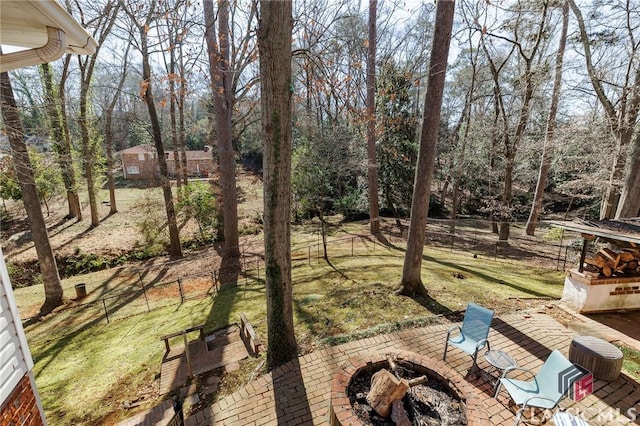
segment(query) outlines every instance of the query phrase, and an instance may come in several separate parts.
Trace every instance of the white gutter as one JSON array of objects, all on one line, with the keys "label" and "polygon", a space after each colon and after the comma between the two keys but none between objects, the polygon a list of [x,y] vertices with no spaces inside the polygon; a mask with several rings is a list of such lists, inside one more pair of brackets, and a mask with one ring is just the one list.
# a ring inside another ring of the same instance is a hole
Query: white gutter
[{"label": "white gutter", "polygon": [[47,17],[57,24],[57,27],[64,31],[69,40],[69,48],[73,50],[76,54],[91,54],[95,53],[97,47],[97,43],[75,19],[62,7],[55,1],[44,2],[42,1],[32,1],[31,4]]},{"label": "white gutter", "polygon": [[47,31],[48,41],[44,46],[32,49],[0,55],[0,72],[5,72],[14,69],[55,61],[63,56],[67,49],[67,45],[65,32],[57,28],[47,27]]},{"label": "white gutter", "polygon": [[3,72],[22,67],[55,61],[65,54],[91,55],[95,53],[98,44],[83,27],[58,3],[54,0],[0,0],[0,43],[28,49],[23,51],[0,54],[0,71]]}]

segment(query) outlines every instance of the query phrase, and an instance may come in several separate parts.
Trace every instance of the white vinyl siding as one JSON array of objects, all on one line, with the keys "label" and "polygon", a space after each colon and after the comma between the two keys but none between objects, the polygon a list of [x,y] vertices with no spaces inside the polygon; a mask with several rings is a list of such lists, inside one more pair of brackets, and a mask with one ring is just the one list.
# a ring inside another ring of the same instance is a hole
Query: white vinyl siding
[{"label": "white vinyl siding", "polygon": [[0,249],[0,406],[8,398],[15,387],[33,365],[32,361],[13,296],[3,256]]},{"label": "white vinyl siding", "polygon": [[5,401],[28,370],[22,351],[20,349],[20,343],[15,325],[8,304],[8,300],[3,287],[1,287],[0,302],[0,349],[0,380],[0,405]]}]

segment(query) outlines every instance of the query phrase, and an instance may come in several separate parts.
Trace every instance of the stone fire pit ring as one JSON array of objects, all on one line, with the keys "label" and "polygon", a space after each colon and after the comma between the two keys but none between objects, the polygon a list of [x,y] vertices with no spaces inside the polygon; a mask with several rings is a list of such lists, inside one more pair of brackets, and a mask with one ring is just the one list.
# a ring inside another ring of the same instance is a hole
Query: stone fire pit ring
[{"label": "stone fire pit ring", "polygon": [[435,377],[447,385],[452,392],[458,396],[466,407],[467,426],[490,426],[487,410],[479,391],[462,376],[442,360],[437,360],[431,357],[407,351],[390,351],[386,354],[366,353],[352,357],[340,366],[334,375],[332,382],[330,406],[330,426],[348,425],[355,426],[363,426],[362,422],[352,408],[348,393],[352,378],[365,369],[376,370],[388,366],[388,357],[397,358],[421,368],[429,370]]}]

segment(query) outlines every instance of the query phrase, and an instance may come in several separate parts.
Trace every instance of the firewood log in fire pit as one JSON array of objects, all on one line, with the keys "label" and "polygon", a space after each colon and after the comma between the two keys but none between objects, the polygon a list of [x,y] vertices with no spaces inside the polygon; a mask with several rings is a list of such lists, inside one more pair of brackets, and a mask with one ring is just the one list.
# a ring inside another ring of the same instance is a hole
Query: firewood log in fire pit
[{"label": "firewood log in fire pit", "polygon": [[[388,418],[391,412],[391,408],[394,401],[401,401],[410,387],[425,383],[427,380],[426,375],[410,380],[399,379],[392,373],[386,369],[381,369],[372,376],[371,381],[371,387],[366,399],[370,406],[382,417]],[[403,404],[395,404],[401,407]],[[397,415],[402,417],[402,413]]]},{"label": "firewood log in fire pit", "polygon": [[401,400],[393,401],[392,406],[391,419],[395,424],[397,426],[413,426],[406,411]]}]

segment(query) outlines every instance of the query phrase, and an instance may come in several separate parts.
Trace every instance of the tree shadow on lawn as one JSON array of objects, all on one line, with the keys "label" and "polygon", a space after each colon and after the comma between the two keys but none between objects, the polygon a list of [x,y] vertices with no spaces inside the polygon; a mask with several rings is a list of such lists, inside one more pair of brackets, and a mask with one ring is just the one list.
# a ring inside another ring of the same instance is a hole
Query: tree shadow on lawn
[{"label": "tree shadow on lawn", "polygon": [[463,271],[471,275],[473,275],[486,281],[493,284],[502,285],[509,287],[520,292],[538,297],[549,297],[549,294],[516,285],[479,271],[479,270],[472,269],[453,263],[434,258],[429,256],[423,255],[423,259],[430,262],[436,263],[455,270]]},{"label": "tree shadow on lawn", "polygon": [[[104,316],[98,316],[82,325],[74,330],[54,340],[50,340],[51,345],[37,354],[39,375],[43,373],[46,369],[50,367],[51,363],[59,357],[65,350],[68,347],[79,345],[78,340],[82,341],[88,337],[82,335],[92,328],[100,325],[104,325]],[[120,299],[119,303],[111,308],[112,312],[121,309],[136,299],[139,295],[131,293]],[[81,315],[81,309],[71,316]],[[107,394],[105,397],[110,398]],[[99,329],[96,333],[100,333]],[[50,343],[48,341],[45,345]]]},{"label": "tree shadow on lawn", "polygon": [[[51,362],[64,350],[67,345],[72,343],[80,334],[95,326],[97,326],[107,319],[103,310],[101,315],[96,316],[87,322],[80,322],[85,309],[96,306],[101,309],[105,306],[110,317],[127,307],[127,306],[143,296],[144,292],[142,288],[131,291],[119,293],[115,295],[107,296],[111,292],[108,288],[108,284],[113,281],[122,273],[122,269],[120,268],[100,285],[95,289],[90,292],[98,291],[94,301],[64,309],[55,313],[54,316],[68,314],[68,318],[64,321],[67,325],[80,324],[77,328],[61,337],[48,349],[39,354],[38,358],[43,359],[47,358],[50,360],[41,365],[42,370],[46,369]],[[160,281],[165,274],[168,268],[164,267],[150,282],[148,285],[152,285]],[[22,322],[25,328],[38,323],[42,318],[34,317]],[[113,302],[107,305],[106,299],[108,298]],[[45,317],[44,321],[48,321]]]},{"label": "tree shadow on lawn", "polygon": [[[313,311],[310,309],[305,307],[306,303],[293,298],[293,303],[295,312],[300,321],[307,325],[313,339],[323,335],[325,330],[333,326],[331,319],[326,316],[321,314],[321,312],[317,310]],[[309,306],[314,306],[311,302]]]},{"label": "tree shadow on lawn", "polygon": [[[79,233],[74,235],[70,235],[67,241],[56,246],[55,249],[58,252],[62,251],[66,247],[72,244],[78,244],[78,241],[89,234],[94,230],[100,229],[98,225],[93,225],[89,224],[89,226]],[[51,237],[61,232],[65,229],[74,225],[78,223],[78,221],[74,221],[69,225],[57,231],[50,235]],[[102,223],[114,215],[112,214],[108,214],[99,220],[99,223]]]},{"label": "tree shadow on lawn", "polygon": [[[459,270],[478,277],[490,283],[507,286],[515,290],[538,297],[549,297],[548,294],[516,285],[479,271],[479,270],[472,269],[450,262],[439,259],[423,254],[423,260],[430,262],[436,263],[454,270]],[[406,249],[398,246],[386,240],[387,242],[386,247],[402,252],[406,253]]]}]

